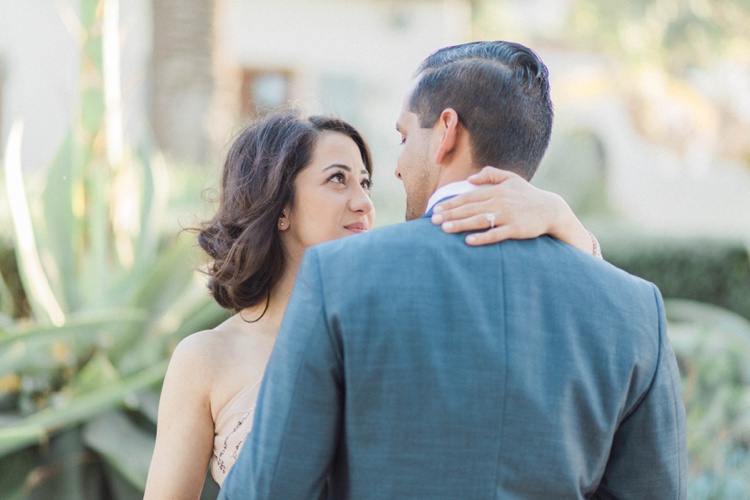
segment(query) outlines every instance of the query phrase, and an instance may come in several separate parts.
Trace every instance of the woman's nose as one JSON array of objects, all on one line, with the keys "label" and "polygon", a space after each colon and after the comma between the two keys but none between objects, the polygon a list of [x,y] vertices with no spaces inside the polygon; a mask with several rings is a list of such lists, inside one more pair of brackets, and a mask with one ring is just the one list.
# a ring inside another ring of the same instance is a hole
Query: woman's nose
[{"label": "woman's nose", "polygon": [[374,207],[368,191],[361,187],[357,188],[355,193],[350,201],[350,210],[357,212],[361,212],[367,214],[373,211]]}]

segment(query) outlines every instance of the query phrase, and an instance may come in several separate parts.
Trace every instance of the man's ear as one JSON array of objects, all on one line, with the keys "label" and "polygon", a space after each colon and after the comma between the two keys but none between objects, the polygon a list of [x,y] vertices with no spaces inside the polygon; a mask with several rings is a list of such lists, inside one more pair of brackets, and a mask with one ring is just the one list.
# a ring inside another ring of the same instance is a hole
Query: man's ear
[{"label": "man's ear", "polygon": [[456,111],[451,108],[446,108],[441,113],[437,125],[442,136],[438,149],[435,156],[435,163],[439,164],[443,162],[447,156],[454,152],[458,142],[458,135],[459,119]]}]

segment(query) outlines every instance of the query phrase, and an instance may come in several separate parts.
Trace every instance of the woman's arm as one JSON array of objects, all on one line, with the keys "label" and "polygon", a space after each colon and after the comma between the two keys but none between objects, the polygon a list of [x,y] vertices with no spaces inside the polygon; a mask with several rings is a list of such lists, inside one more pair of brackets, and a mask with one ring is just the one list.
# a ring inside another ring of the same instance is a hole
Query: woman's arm
[{"label": "woman's arm", "polygon": [[[467,244],[476,246],[489,244],[509,239],[527,239],[547,234],[593,255],[601,257],[598,241],[581,223],[563,198],[554,193],[537,188],[516,174],[492,167],[485,167],[479,173],[469,177],[469,181],[477,185],[488,184],[480,189],[459,195],[436,205],[432,219],[433,223],[440,225],[445,232],[454,233],[469,231],[479,231],[466,236]],[[494,214],[494,228],[488,218],[487,214]]]},{"label": "woman's arm", "polygon": [[158,415],[156,443],[149,470],[144,499],[199,499],[213,448],[214,425],[210,410],[209,393],[209,372],[201,368],[207,365],[206,350],[201,347],[200,337],[195,335],[182,340],[173,353],[161,392]]}]

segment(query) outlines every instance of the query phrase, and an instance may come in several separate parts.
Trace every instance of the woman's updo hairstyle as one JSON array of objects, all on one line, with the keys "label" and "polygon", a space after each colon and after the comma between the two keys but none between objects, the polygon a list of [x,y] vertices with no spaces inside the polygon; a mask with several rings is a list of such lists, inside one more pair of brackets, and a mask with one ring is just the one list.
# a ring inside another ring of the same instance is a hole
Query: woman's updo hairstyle
[{"label": "woman's updo hairstyle", "polygon": [[311,162],[317,139],[322,132],[328,131],[341,133],[351,138],[357,145],[368,173],[372,174],[372,164],[369,149],[357,130],[341,119],[319,116],[303,118],[298,110],[285,110],[271,113],[251,124],[241,131],[231,146],[224,165],[220,189],[218,209],[214,216],[199,228],[198,243],[212,260],[207,269],[208,287],[218,304],[234,312],[266,302],[285,269],[286,261],[277,227],[277,223],[284,207],[293,202],[295,177]]}]

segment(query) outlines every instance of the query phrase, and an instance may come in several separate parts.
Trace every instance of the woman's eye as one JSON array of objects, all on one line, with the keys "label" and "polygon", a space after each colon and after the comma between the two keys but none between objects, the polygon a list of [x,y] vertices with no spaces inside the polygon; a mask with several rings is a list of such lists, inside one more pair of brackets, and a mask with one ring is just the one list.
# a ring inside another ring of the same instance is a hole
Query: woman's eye
[{"label": "woman's eye", "polygon": [[364,179],[361,183],[362,188],[366,190],[366,191],[370,191],[372,187],[373,182],[369,179]]},{"label": "woman's eye", "polygon": [[406,137],[404,136],[402,136],[401,140],[400,145],[404,145],[406,141]]},{"label": "woman's eye", "polygon": [[329,181],[341,184],[345,184],[346,180],[346,178],[345,174],[341,172],[338,172],[334,174],[329,178]]}]

